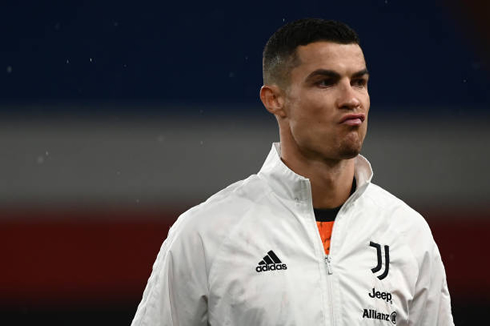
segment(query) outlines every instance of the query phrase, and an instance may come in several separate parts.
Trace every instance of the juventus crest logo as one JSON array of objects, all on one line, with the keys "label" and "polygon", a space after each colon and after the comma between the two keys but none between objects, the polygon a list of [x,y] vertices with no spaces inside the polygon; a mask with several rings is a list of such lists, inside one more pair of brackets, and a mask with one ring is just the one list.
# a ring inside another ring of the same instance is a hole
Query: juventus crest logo
[{"label": "juventus crest logo", "polygon": [[[371,241],[369,245],[375,248],[376,248],[377,256],[377,263],[376,267],[372,268],[371,270],[374,274],[378,273],[381,269],[383,265],[383,263],[381,245],[377,243]],[[389,270],[389,265],[390,261],[389,256],[389,246],[385,244],[384,249],[384,270],[382,274],[377,276],[379,280],[383,280],[388,274]]]}]

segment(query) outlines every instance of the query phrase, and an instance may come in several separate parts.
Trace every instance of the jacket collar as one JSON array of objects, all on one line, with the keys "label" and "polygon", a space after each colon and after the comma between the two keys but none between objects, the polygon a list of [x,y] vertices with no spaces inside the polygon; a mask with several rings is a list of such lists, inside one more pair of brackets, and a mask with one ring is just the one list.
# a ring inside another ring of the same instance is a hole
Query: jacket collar
[{"label": "jacket collar", "polygon": [[[311,200],[311,187],[309,179],[297,174],[286,166],[282,161],[280,157],[281,148],[279,143],[273,143],[272,148],[263,165],[258,175],[266,179],[276,194],[287,199],[300,200]],[[367,159],[359,154],[355,159],[355,176],[357,187],[356,191],[352,196],[353,201],[362,194],[370,182],[373,176],[371,165]]]}]

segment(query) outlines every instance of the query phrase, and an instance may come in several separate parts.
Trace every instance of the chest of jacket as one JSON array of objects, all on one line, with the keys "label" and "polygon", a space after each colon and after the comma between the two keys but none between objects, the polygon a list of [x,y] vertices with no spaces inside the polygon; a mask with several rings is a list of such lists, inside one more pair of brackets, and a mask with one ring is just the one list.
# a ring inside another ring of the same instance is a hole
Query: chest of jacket
[{"label": "chest of jacket", "polygon": [[354,204],[343,207],[336,220],[332,236],[331,253],[327,258],[324,252],[311,206],[308,202],[284,201],[271,196],[267,205],[259,205],[249,210],[223,242],[213,258],[209,274],[209,316],[211,325],[376,325],[389,324],[405,325],[418,271],[417,264],[392,221],[394,211],[379,208],[367,199],[360,198]]}]

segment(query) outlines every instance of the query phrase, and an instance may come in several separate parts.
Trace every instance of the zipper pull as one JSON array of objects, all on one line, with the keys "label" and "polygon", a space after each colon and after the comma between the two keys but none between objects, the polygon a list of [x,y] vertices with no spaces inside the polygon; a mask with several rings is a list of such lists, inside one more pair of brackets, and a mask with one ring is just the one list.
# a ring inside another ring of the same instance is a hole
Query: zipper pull
[{"label": "zipper pull", "polygon": [[331,257],[328,255],[326,255],[325,258],[325,262],[327,266],[327,271],[329,275],[332,275],[333,274],[331,266]]}]

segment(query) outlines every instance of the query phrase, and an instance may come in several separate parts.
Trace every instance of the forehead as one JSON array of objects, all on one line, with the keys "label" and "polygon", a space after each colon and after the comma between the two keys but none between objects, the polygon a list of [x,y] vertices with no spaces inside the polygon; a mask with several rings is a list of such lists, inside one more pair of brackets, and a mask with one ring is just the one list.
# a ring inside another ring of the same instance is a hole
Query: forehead
[{"label": "forehead", "polygon": [[358,44],[341,44],[329,42],[315,42],[304,46],[299,46],[296,51],[297,61],[298,64],[293,69],[292,74],[300,72],[307,73],[319,69],[333,70],[339,73],[345,73],[347,74],[356,72],[366,68],[366,64],[362,50]]}]

